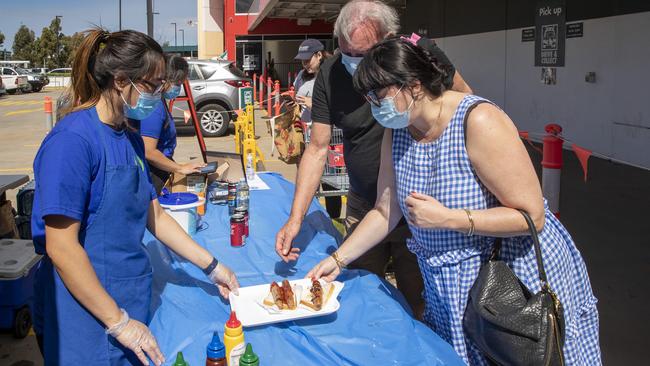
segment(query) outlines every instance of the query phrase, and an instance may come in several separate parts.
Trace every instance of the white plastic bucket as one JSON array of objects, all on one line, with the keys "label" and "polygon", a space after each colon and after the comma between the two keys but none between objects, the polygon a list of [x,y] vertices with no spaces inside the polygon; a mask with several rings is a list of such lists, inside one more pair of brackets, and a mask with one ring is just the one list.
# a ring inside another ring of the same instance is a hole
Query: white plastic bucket
[{"label": "white plastic bucket", "polygon": [[189,235],[193,235],[196,233],[199,219],[196,208],[204,204],[206,199],[199,197],[198,201],[192,203],[181,205],[176,205],[160,204],[165,210]]}]

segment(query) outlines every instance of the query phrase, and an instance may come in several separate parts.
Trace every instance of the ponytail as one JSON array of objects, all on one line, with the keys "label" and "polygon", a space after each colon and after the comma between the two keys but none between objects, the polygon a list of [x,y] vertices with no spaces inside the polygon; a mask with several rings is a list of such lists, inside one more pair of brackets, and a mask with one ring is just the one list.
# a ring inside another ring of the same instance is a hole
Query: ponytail
[{"label": "ponytail", "polygon": [[158,43],[143,33],[131,30],[127,30],[111,33],[98,27],[85,32],[85,37],[77,49],[72,66],[71,83],[66,93],[70,102],[62,107],[61,115],[95,106],[99,101],[103,93],[112,89],[114,80],[118,78],[123,79],[138,80],[154,72],[163,58],[162,49]]}]

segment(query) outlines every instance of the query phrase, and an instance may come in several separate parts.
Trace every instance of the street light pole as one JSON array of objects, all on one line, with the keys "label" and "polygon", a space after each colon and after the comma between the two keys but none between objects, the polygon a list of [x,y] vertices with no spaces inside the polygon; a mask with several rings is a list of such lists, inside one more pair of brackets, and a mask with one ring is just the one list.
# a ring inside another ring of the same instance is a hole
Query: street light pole
[{"label": "street light pole", "polygon": [[154,28],[154,21],[153,14],[154,16],[153,7],[153,0],[146,0],[147,4],[147,34],[148,36],[153,38]]},{"label": "street light pole", "polygon": [[122,28],[122,1],[120,0],[118,0],[119,6],[118,5],[119,17],[119,29],[121,32]]},{"label": "street light pole", "polygon": [[[60,30],[61,26],[60,19],[64,17],[57,14],[54,18],[58,20],[57,32],[56,37],[56,66],[59,67],[60,65],[60,47],[59,43],[60,37]],[[44,64],[43,67],[47,67]]]},{"label": "street light pole", "polygon": [[184,48],[184,29],[179,29],[180,32],[182,32],[182,45]]},{"label": "street light pole", "polygon": [[175,22],[171,22],[173,23],[169,23],[174,25],[174,34],[175,42],[174,46],[177,47],[177,23]]}]

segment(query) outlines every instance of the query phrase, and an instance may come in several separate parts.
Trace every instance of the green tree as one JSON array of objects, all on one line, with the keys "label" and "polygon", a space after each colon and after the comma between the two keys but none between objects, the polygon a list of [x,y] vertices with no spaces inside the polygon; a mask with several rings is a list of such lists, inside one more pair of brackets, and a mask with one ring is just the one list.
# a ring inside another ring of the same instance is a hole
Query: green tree
[{"label": "green tree", "polygon": [[64,36],[61,32],[60,18],[54,18],[49,27],[44,27],[40,36],[36,42],[35,57],[37,63],[42,63],[43,67],[52,68],[58,67],[66,61],[67,61],[67,55],[62,52],[64,46],[62,40]]},{"label": "green tree", "polygon": [[1,48],[4,44],[5,36],[0,30],[0,46]]},{"label": "green tree", "polygon": [[71,36],[63,36],[62,39],[63,48],[62,51],[62,57],[63,63],[62,67],[71,67],[77,50],[84,38],[84,34],[81,32],[76,32]]},{"label": "green tree", "polygon": [[12,46],[13,54],[13,58],[19,60],[26,60],[31,62],[35,62],[34,52],[35,46],[35,36],[34,32],[24,25],[21,25],[14,37],[13,48]]}]

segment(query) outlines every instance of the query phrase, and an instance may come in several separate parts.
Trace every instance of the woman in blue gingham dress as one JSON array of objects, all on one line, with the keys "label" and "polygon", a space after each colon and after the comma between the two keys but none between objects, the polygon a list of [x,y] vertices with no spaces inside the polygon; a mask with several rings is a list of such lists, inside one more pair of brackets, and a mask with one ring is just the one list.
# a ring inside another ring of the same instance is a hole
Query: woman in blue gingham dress
[{"label": "woman in blue gingham dress", "polygon": [[413,235],[408,241],[409,249],[417,255],[425,286],[425,306],[424,320],[432,329],[451,344],[462,358],[471,365],[487,365],[486,359],[466,336],[462,325],[470,289],[477,278],[480,268],[491,252],[495,236],[504,238],[500,255],[531,292],[538,292],[541,286],[534,251],[525,221],[516,209],[526,210],[538,226],[543,260],[549,283],[564,307],[566,333],[563,351],[566,365],[597,365],[601,364],[598,331],[598,315],[585,264],[567,231],[547,207],[531,162],[512,122],[503,112],[486,99],[441,89],[439,80],[442,73],[422,50],[403,40],[392,39],[381,42],[369,51],[355,74],[355,87],[366,94],[376,120],[387,128],[383,143],[377,202],[355,231],[330,258],[323,260],[308,275],[333,280],[341,268],[378,242],[404,214]]}]

